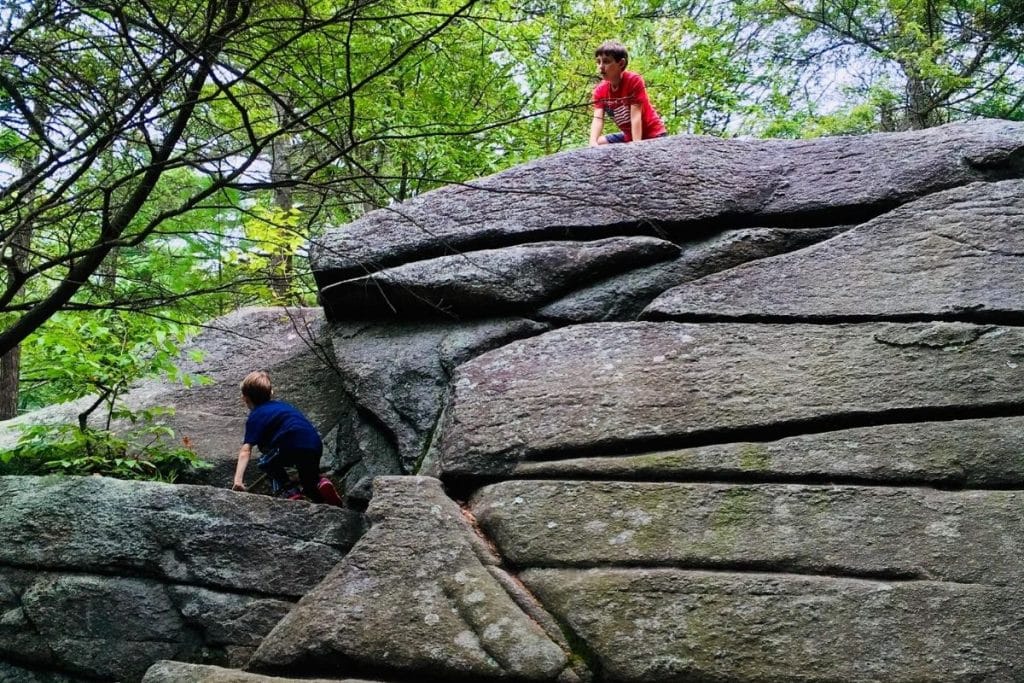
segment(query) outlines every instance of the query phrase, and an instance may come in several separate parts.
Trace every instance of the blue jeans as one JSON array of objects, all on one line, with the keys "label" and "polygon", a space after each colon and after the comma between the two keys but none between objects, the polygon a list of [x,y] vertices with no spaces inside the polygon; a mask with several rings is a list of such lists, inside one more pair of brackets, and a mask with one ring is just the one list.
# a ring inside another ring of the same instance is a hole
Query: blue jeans
[{"label": "blue jeans", "polygon": [[[618,143],[625,143],[625,134],[621,132],[609,134],[605,136],[607,143],[611,144]],[[667,136],[667,133],[662,134],[655,137],[659,138]]]}]

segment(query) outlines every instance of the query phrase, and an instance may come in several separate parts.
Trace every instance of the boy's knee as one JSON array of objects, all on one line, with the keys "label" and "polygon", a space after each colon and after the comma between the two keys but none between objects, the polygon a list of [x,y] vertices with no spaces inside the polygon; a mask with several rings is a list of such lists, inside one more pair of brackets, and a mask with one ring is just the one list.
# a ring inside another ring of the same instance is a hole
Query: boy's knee
[{"label": "boy's knee", "polygon": [[261,455],[256,464],[258,469],[265,472],[269,471],[270,467],[275,464],[274,462],[280,452],[280,450],[276,448],[267,451]]}]

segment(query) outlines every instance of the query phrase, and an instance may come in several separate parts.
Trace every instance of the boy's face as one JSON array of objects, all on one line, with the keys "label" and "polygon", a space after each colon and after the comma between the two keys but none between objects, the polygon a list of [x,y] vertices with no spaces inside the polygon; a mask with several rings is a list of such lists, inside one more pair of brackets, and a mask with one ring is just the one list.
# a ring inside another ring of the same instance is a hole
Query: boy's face
[{"label": "boy's face", "polygon": [[601,78],[612,83],[618,83],[625,68],[625,60],[616,60],[613,56],[603,54],[596,57],[596,64]]}]

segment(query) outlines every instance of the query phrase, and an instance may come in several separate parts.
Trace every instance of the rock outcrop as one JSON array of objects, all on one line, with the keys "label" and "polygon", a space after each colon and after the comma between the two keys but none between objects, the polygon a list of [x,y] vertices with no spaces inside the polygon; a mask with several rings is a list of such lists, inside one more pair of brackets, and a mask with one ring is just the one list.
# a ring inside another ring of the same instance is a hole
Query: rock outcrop
[{"label": "rock outcrop", "polygon": [[[554,157],[367,216],[318,246],[318,280],[334,329],[354,330],[361,316],[348,303],[353,287],[377,283],[373,335],[398,339],[414,325],[487,325],[510,313],[545,325],[505,337],[500,345],[471,349],[431,382],[444,410],[399,451],[411,461],[427,446],[420,472],[439,477],[501,559],[498,565],[546,623],[556,625],[574,666],[558,675],[597,681],[1004,681],[1018,678],[1024,662],[1015,644],[1024,615],[1017,548],[1023,544],[1024,348],[1020,286],[1024,271],[1024,125],[978,122],[913,133],[804,141],[719,141],[678,138]],[[565,280],[493,282],[491,275],[513,272],[504,259],[538,243],[592,244],[638,235],[680,245],[680,254],[563,289]],[[434,655],[423,653],[390,669],[396,648],[355,664],[336,636],[293,638],[292,651],[332,653],[336,668],[312,667],[311,673],[437,672]],[[340,570],[316,589],[316,605],[352,605],[355,580]],[[360,621],[423,625],[421,620],[360,603]],[[401,517],[400,502],[384,495],[372,508],[383,529]],[[418,628],[413,639],[435,654],[450,637]],[[358,333],[333,341],[340,366]],[[402,421],[376,411],[382,430],[400,433]],[[330,608],[307,606],[306,623],[325,620]],[[419,560],[431,568],[435,545],[427,543]],[[518,287],[530,293],[513,305],[508,293]],[[458,273],[482,273],[473,284],[452,277]]]},{"label": "rock outcrop", "polygon": [[129,482],[99,477],[53,477],[0,477],[0,658],[10,670],[2,680],[48,680],[47,673],[60,672],[76,680],[138,681],[156,659],[184,659],[238,667],[245,663],[275,624],[343,558],[363,531],[363,518],[356,512],[198,486]]},{"label": "rock outcrop", "polygon": [[[640,683],[652,681],[933,683],[1020,680],[1024,666],[1019,640],[1024,617],[1024,458],[1024,123],[979,121],[918,132],[794,141],[741,141],[685,137],[567,152],[371,214],[326,236],[313,250],[331,369],[304,380],[326,393],[337,436],[333,465],[355,504],[368,503],[365,535],[359,514],[208,489],[76,481],[68,490],[115,489],[122,506],[80,522],[0,479],[0,534],[24,549],[0,549],[0,681],[139,680],[147,661],[146,683],[253,683],[298,680],[401,683],[455,681]],[[323,557],[323,562],[279,564],[266,551],[277,514],[288,520],[289,558]],[[101,669],[88,638],[109,632],[109,651],[132,650],[131,670]],[[110,544],[89,548],[77,541],[129,517],[138,521]],[[250,530],[243,543],[215,543],[209,528],[218,528]],[[87,605],[62,627],[54,615]],[[115,625],[100,603],[125,614]]]}]

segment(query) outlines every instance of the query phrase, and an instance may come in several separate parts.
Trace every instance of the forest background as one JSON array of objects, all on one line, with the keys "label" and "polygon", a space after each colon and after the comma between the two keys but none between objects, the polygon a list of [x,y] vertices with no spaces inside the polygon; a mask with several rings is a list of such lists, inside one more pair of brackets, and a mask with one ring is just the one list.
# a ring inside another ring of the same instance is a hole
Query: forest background
[{"label": "forest background", "polygon": [[619,38],[630,48],[630,69],[641,73],[670,133],[722,136],[801,137],[921,128],[974,117],[1024,119],[1024,0],[590,0],[206,0],[201,2],[0,0],[0,418],[87,395],[96,395],[108,420],[127,384],[150,372],[175,373],[173,361],[185,336],[213,317],[253,304],[316,305],[305,250],[310,238],[370,211],[445,185],[496,172],[522,162],[586,144],[596,75],[592,51],[603,39]]}]

